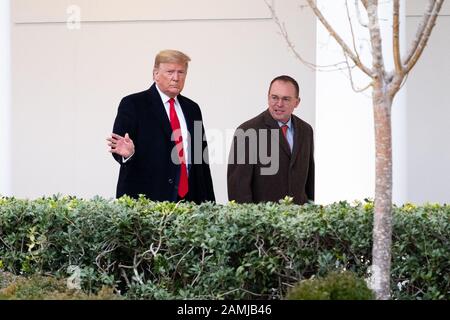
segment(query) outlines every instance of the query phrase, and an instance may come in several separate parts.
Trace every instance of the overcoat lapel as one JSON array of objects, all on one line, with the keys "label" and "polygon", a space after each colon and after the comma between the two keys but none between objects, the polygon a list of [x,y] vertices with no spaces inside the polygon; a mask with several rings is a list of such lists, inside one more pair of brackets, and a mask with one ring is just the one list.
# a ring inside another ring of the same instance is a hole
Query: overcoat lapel
[{"label": "overcoat lapel", "polygon": [[281,148],[286,154],[290,159],[291,156],[291,152],[290,147],[288,143],[284,137],[280,128],[277,122],[273,119],[268,110],[266,110],[264,114],[264,121],[268,129],[277,129],[278,131],[279,137],[279,144]]},{"label": "overcoat lapel", "polygon": [[299,121],[292,116],[292,123],[294,127],[294,138],[292,156],[290,164],[290,167],[293,167],[296,161],[300,155],[305,153],[308,150],[305,150],[306,145],[300,145],[301,137],[305,135],[306,133],[304,126],[301,125],[300,121]]},{"label": "overcoat lapel", "polygon": [[164,105],[158,92],[154,83],[149,90],[148,100],[150,108],[150,110],[155,118],[156,118],[156,122],[160,124],[165,135],[169,139],[171,138],[172,130],[170,125],[170,121],[167,116],[167,114],[165,110]]},{"label": "overcoat lapel", "polygon": [[[190,167],[193,161],[192,161],[194,153],[193,146],[193,139],[195,139],[196,138],[194,134],[194,121],[193,121],[191,109],[184,99],[184,97],[180,95],[178,95],[178,99],[186,122],[188,133],[190,137],[188,140],[188,146],[189,154],[188,152],[189,159],[186,160],[190,169]],[[196,143],[199,143],[199,146],[202,146],[202,141],[196,141]],[[203,140],[203,135],[202,138]]]}]

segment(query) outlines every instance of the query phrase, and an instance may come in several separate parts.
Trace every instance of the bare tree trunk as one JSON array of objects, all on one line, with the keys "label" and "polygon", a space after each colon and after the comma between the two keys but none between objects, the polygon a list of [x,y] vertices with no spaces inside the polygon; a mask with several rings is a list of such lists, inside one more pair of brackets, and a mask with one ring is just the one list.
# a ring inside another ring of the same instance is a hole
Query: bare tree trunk
[{"label": "bare tree trunk", "polygon": [[392,146],[391,123],[391,113],[392,101],[389,95],[382,79],[376,79],[379,80],[374,83],[373,98],[376,150],[376,176],[375,199],[372,260],[372,287],[378,300],[386,300],[390,298],[390,280],[391,258],[392,228]]}]

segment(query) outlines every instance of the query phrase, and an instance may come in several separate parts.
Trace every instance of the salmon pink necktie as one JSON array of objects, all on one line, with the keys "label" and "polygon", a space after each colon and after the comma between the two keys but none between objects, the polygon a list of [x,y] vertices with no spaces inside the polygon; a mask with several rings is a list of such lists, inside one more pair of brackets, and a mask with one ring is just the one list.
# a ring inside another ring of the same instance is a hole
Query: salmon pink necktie
[{"label": "salmon pink necktie", "polygon": [[288,126],[286,125],[282,125],[281,128],[284,136],[287,140],[287,132]]}]

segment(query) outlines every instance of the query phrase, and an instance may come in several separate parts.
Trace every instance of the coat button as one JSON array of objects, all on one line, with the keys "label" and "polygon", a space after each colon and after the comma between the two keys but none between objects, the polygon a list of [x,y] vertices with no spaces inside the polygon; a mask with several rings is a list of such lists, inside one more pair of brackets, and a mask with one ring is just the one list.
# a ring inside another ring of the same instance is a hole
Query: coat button
[{"label": "coat button", "polygon": [[173,179],[169,179],[168,182],[170,184],[174,183],[173,182]]}]

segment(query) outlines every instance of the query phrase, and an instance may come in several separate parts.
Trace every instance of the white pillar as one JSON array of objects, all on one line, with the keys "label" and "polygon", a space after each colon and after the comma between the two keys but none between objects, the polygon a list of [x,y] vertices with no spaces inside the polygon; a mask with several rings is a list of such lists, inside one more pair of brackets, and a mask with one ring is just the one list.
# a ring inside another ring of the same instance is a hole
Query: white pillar
[{"label": "white pillar", "polygon": [[[372,99],[370,89],[360,93],[353,91],[347,70],[331,72],[318,72],[316,80],[316,203],[327,203],[343,200],[361,200],[367,197],[374,198],[375,180],[375,153]],[[406,168],[406,100],[403,88],[397,95],[393,108],[392,120],[393,130],[393,202],[405,202],[407,193]],[[352,49],[353,44],[344,0],[331,1],[327,0],[318,0],[317,3],[325,17]],[[328,65],[343,61],[342,50],[317,20],[317,65]],[[393,64],[391,60],[392,54],[392,1],[381,3],[379,11],[381,29],[387,69],[392,70]],[[356,47],[363,62],[370,68],[372,59],[368,45],[369,35],[367,29],[360,26],[357,19],[353,19],[353,28],[356,41]],[[363,88],[369,83],[369,78],[360,72],[353,72],[353,81],[356,87]],[[353,18],[357,17],[353,2],[348,2],[350,14]],[[401,28],[404,28],[404,10],[401,11]],[[401,40],[404,48],[404,32],[401,32]],[[363,14],[365,8],[361,8],[362,18],[367,21]],[[401,9],[405,2],[401,1]]]},{"label": "white pillar", "polygon": [[10,34],[11,30],[10,26],[11,22],[10,5],[10,0],[1,0],[0,3],[0,84],[0,195],[10,196],[12,191],[11,188],[11,160],[10,138],[11,118],[10,114],[11,104],[11,81],[10,64],[11,60],[10,55]]},{"label": "white pillar", "polygon": [[[374,198],[374,133],[372,103],[370,90],[360,93],[353,92],[347,70],[330,72],[318,71],[316,79],[316,185],[316,202],[324,204],[342,200],[352,201],[369,197]],[[324,15],[335,29],[345,40],[352,47],[351,33],[349,28],[344,1],[317,0],[317,4]],[[345,60],[342,51],[321,24],[317,20],[317,65],[331,65]],[[367,77],[358,72],[354,72],[354,79],[355,85],[362,88],[370,82]],[[358,49],[364,61],[370,61],[370,51],[365,47]],[[356,38],[366,38],[362,29],[355,27]],[[353,2],[349,2],[349,9],[353,9]],[[342,63],[339,67],[345,67]]]}]

